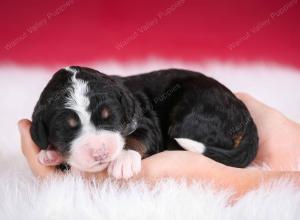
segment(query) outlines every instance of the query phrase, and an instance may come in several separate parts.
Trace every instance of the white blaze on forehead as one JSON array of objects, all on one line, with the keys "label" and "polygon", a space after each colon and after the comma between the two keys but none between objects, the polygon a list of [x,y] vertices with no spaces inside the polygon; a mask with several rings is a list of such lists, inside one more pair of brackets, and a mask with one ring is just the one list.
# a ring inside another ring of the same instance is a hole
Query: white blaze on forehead
[{"label": "white blaze on forehead", "polygon": [[87,95],[89,89],[87,84],[88,83],[83,80],[79,79],[76,79],[76,76],[77,72],[73,72],[72,80],[72,84],[70,88],[69,89],[69,96],[67,97],[66,108],[72,109],[73,110],[77,113],[80,119],[82,124],[82,128],[88,128],[86,127],[92,128],[90,121],[91,115],[89,111],[87,110],[90,103],[89,99]]},{"label": "white blaze on forehead", "polygon": [[64,69],[74,74],[76,74],[78,72],[74,67],[73,69],[70,65],[69,67],[65,67]]}]

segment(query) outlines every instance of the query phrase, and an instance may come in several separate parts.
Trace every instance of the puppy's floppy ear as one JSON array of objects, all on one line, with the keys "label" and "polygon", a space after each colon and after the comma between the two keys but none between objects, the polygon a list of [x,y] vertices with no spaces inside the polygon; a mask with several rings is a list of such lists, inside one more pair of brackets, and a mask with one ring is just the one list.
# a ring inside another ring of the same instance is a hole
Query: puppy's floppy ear
[{"label": "puppy's floppy ear", "polygon": [[42,149],[47,149],[48,145],[48,137],[45,126],[43,122],[41,117],[34,117],[32,123],[30,130],[31,136],[36,145],[37,145]]},{"label": "puppy's floppy ear", "polygon": [[126,136],[131,134],[132,133],[136,130],[138,126],[138,122],[139,114],[140,110],[138,105],[135,100],[133,94],[131,94],[131,92],[127,90],[128,91],[122,92],[121,93],[121,102],[124,108],[124,117],[123,121],[124,125],[124,129],[123,132]]},{"label": "puppy's floppy ear", "polygon": [[130,121],[132,122],[127,123],[125,129],[124,134],[125,132],[127,136],[134,132],[137,128],[138,126],[137,118],[136,117],[132,117],[134,118]]}]

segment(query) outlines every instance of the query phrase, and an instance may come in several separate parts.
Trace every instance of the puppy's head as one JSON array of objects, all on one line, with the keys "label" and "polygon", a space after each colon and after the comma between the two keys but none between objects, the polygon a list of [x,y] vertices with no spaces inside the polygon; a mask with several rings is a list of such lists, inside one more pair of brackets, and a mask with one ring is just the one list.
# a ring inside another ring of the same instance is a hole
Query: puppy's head
[{"label": "puppy's head", "polygon": [[81,67],[68,67],[57,72],[50,81],[42,93],[33,113],[32,120],[31,134],[33,141],[42,149],[51,149],[53,148],[62,154],[66,162],[80,170],[92,172],[100,171],[106,168],[110,162],[116,158],[123,148],[125,143],[125,137],[136,129],[138,116],[141,112],[140,108],[136,103],[131,93],[123,85],[117,77],[110,77],[95,70]]}]

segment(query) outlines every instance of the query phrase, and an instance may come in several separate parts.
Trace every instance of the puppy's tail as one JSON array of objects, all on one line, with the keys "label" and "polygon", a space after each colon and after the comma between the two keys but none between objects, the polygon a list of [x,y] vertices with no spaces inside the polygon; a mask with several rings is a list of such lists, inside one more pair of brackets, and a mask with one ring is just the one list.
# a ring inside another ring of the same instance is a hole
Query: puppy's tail
[{"label": "puppy's tail", "polygon": [[175,138],[179,145],[186,150],[202,154],[216,161],[229,166],[237,167],[242,168],[248,166],[254,159],[257,153],[258,147],[258,138],[256,126],[253,122],[250,122],[247,127],[245,134],[237,147],[230,149],[223,149],[218,147],[206,146],[199,142],[186,138]]}]

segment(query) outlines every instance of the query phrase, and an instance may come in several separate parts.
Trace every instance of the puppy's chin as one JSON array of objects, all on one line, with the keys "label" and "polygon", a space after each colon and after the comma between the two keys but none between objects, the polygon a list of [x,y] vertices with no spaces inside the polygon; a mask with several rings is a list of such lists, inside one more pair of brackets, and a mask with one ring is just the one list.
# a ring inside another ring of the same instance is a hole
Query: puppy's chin
[{"label": "puppy's chin", "polygon": [[106,160],[100,162],[92,161],[91,162],[90,158],[87,158],[82,155],[78,154],[69,156],[66,160],[69,165],[80,171],[85,172],[99,172],[104,170],[108,167],[110,163],[116,159],[120,154],[123,148],[117,148],[117,150],[113,152],[112,153]]},{"label": "puppy's chin", "polygon": [[105,170],[108,166],[110,162],[98,164],[96,164],[92,166],[87,167],[81,166],[75,163],[69,162],[70,165],[76,169],[83,172],[92,172],[90,173],[99,172]]}]

